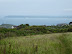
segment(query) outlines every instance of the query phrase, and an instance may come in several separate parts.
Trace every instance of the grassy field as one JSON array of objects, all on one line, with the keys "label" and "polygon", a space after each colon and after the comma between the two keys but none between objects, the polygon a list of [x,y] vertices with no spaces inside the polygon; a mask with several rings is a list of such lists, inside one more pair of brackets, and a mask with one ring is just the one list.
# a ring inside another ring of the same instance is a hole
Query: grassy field
[{"label": "grassy field", "polygon": [[72,54],[72,33],[54,33],[56,34],[51,34],[37,35],[27,36],[13,37],[7,38],[0,40],[0,54]]}]

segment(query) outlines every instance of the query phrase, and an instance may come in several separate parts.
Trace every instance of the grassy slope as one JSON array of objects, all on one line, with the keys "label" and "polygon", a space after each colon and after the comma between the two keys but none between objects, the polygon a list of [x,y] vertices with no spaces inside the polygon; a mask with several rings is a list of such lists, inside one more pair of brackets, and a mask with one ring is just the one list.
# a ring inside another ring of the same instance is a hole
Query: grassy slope
[{"label": "grassy slope", "polygon": [[24,36],[18,37],[12,37],[0,40],[0,54],[72,54],[72,33],[55,33],[57,34],[52,34],[38,35],[29,36],[23,37]]}]

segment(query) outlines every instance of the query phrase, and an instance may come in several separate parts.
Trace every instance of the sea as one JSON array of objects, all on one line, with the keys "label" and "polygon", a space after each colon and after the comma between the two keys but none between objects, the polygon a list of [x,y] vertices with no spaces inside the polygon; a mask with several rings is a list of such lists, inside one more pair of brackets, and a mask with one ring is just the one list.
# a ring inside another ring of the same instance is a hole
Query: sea
[{"label": "sea", "polygon": [[33,18],[19,18],[15,17],[17,18],[0,18],[0,24],[9,24],[18,25],[23,24],[36,25],[48,25],[46,26],[51,25],[55,25],[64,23],[69,24],[69,22],[72,22],[72,18],[66,18],[68,17],[64,18],[59,18],[61,17],[57,18],[58,17],[54,18],[56,17],[52,18],[40,18],[42,17],[38,18],[39,17],[35,18],[31,17]]}]

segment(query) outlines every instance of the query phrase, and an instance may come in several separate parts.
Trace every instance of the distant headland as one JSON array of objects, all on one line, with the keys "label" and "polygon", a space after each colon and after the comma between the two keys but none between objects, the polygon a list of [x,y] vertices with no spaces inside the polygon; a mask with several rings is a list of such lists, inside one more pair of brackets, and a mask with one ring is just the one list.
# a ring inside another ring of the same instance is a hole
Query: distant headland
[{"label": "distant headland", "polygon": [[15,15],[11,15],[9,16],[5,16],[5,18],[72,18],[72,16],[19,16]]}]

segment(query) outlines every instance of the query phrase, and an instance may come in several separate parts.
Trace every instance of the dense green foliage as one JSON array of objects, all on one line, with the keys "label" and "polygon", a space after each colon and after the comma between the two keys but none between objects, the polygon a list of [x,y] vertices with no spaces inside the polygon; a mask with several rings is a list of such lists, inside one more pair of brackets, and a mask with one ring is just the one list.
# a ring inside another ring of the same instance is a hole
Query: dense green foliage
[{"label": "dense green foliage", "polygon": [[22,24],[13,29],[0,28],[0,39],[8,37],[19,36],[25,36],[30,35],[43,34],[56,33],[70,32],[72,32],[72,25],[68,25],[60,26],[31,26],[28,24]]}]

